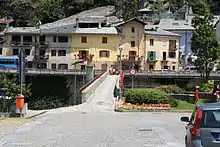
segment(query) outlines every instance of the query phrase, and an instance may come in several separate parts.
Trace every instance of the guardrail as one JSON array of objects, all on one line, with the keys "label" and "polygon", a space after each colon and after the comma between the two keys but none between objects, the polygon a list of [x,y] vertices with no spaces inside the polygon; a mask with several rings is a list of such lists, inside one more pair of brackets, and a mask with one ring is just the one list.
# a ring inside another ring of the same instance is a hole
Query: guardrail
[{"label": "guardrail", "polygon": [[[197,72],[183,72],[185,73],[181,72],[169,72],[153,71],[140,71],[142,72],[138,72],[134,75],[141,76],[157,77],[165,77],[169,78],[170,76],[170,78],[175,77],[180,77],[184,78],[189,77],[201,77],[201,74]],[[210,75],[210,77],[220,77],[220,73],[218,72],[211,72]],[[125,75],[130,75],[129,71],[125,71]]]}]

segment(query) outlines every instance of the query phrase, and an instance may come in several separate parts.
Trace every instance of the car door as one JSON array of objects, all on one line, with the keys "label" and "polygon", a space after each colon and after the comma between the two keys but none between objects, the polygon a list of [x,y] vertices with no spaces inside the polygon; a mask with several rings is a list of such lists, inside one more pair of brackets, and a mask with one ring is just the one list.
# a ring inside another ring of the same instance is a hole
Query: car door
[{"label": "car door", "polygon": [[192,114],[188,124],[186,127],[186,134],[187,134],[186,138],[186,142],[187,146],[191,147],[192,146],[192,142],[191,137],[192,139],[191,134],[191,128],[195,127],[194,126],[195,121],[197,113],[197,108],[195,108]]},{"label": "car door", "polygon": [[201,124],[200,135],[201,139],[201,143],[203,146],[204,147],[220,147],[220,109],[218,110],[208,110],[204,111],[204,112]]}]

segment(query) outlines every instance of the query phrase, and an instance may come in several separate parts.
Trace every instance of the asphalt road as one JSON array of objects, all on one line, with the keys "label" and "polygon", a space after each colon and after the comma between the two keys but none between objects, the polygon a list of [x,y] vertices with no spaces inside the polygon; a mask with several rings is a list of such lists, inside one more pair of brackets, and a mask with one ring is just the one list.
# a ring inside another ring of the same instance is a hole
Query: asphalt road
[{"label": "asphalt road", "polygon": [[120,113],[111,111],[114,103],[113,98],[113,93],[112,91],[117,79],[117,76],[109,76],[98,88],[96,93],[92,96],[88,103],[75,107],[62,108],[50,111],[42,116],[45,116],[36,121],[28,123],[22,127],[19,128],[11,134],[5,136],[0,139],[0,146],[5,147],[79,147],[184,147],[184,140],[185,124],[181,123],[179,120],[181,116],[190,114],[168,113],[169,112],[157,113],[150,112],[142,113]]}]

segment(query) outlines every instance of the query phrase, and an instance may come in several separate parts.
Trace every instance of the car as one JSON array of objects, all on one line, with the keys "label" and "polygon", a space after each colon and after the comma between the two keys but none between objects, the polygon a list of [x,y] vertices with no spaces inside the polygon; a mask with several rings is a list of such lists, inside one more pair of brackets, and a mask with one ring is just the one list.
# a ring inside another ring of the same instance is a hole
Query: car
[{"label": "car", "polygon": [[220,147],[220,103],[206,103],[208,104],[204,104],[196,106],[190,117],[181,117],[181,121],[183,122],[187,122],[185,140],[185,146],[188,147]]}]

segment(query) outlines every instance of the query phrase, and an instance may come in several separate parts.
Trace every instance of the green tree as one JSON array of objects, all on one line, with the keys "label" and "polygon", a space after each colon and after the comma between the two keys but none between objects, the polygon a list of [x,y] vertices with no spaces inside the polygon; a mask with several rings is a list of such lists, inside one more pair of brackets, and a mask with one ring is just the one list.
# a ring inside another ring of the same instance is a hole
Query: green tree
[{"label": "green tree", "polygon": [[39,3],[38,17],[44,25],[44,23],[47,23],[54,22],[54,21],[64,18],[64,11],[61,5],[61,0],[40,0]]},{"label": "green tree", "polygon": [[[15,100],[16,95],[19,94],[20,94],[21,85],[17,82],[17,78],[14,74],[12,78],[13,79],[9,79],[7,75],[5,74],[0,74],[0,81],[1,95],[4,96],[10,97],[13,100]],[[30,85],[22,84],[22,93],[25,97],[26,98],[30,97],[31,93]]]},{"label": "green tree", "polygon": [[8,10],[5,13],[6,16],[12,17],[15,21],[15,26],[19,26],[22,27],[27,26],[31,26],[36,22],[32,21],[36,19],[36,17],[37,3],[33,1],[29,0],[10,0],[7,4],[6,9]]},{"label": "green tree", "polygon": [[212,16],[210,12],[208,7],[204,4],[203,10],[202,8],[201,11],[203,14],[203,16],[196,15],[192,22],[195,29],[193,33],[192,40],[191,38],[192,44],[191,42],[192,49],[196,56],[197,56],[197,61],[196,59],[195,64],[198,68],[198,72],[199,71],[205,83],[206,82],[207,82],[209,78],[211,72],[217,59],[220,57],[220,50],[218,40],[217,42],[215,31],[212,24]]},{"label": "green tree", "polygon": [[136,16],[139,4],[139,0],[127,0],[123,1],[117,1],[115,5],[116,9],[115,7],[116,15],[117,15],[122,18],[123,18],[124,21],[128,20]]}]

